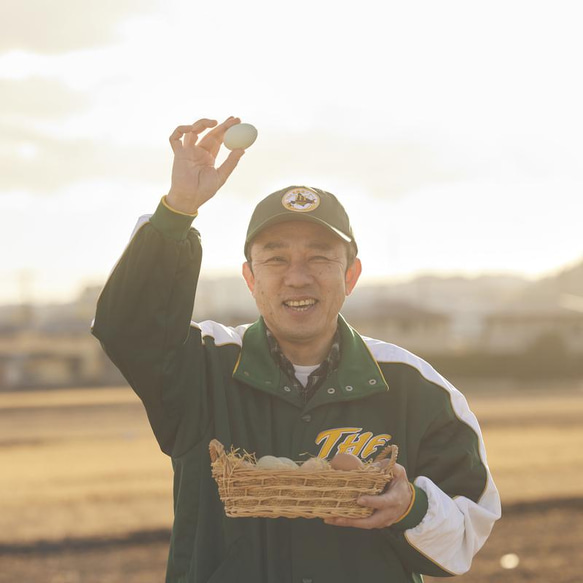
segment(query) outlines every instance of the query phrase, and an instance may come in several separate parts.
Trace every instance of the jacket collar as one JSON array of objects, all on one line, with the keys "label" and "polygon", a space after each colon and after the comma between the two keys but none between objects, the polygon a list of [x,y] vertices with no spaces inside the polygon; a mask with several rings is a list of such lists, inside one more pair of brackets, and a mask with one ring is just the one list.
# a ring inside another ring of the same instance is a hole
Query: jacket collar
[{"label": "jacket collar", "polygon": [[263,318],[258,320],[248,328],[244,334],[240,357],[233,372],[233,378],[243,383],[282,399],[306,411],[331,402],[346,401],[358,399],[382,392],[386,392],[389,388],[376,361],[360,335],[339,314],[338,323],[341,339],[341,355],[338,368],[327,377],[316,393],[304,407],[301,397],[293,388],[291,381],[275,362],[270,353]]}]

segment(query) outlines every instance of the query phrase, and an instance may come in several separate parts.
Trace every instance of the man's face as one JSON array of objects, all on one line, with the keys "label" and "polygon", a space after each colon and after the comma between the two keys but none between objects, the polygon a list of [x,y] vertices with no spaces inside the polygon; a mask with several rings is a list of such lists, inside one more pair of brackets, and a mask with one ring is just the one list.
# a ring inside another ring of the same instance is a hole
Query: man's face
[{"label": "man's face", "polygon": [[356,258],[351,267],[347,266],[346,244],[326,228],[314,223],[303,221],[292,221],[274,225],[265,229],[253,240],[250,250],[251,266],[248,262],[243,265],[243,274],[248,286],[267,325],[279,342],[305,343],[330,339],[337,327],[337,317],[345,299],[353,290],[361,271],[360,261]]}]

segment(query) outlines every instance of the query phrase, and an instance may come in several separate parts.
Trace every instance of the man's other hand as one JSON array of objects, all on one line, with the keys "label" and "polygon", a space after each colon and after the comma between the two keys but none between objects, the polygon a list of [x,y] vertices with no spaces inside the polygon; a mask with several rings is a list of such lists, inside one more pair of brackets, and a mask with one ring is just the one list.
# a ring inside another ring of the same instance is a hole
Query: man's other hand
[{"label": "man's other hand", "polygon": [[394,477],[385,493],[374,496],[361,496],[358,500],[358,504],[375,509],[370,517],[356,519],[342,518],[332,518],[324,519],[325,524],[369,529],[384,528],[390,526],[402,518],[408,510],[412,501],[412,489],[408,480],[405,468],[397,463],[393,469]]}]

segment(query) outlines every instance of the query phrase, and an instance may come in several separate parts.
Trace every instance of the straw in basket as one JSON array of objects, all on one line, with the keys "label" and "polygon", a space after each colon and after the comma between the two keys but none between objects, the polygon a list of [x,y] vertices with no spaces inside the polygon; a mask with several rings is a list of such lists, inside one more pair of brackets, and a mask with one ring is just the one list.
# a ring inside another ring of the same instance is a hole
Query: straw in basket
[{"label": "straw in basket", "polygon": [[379,495],[393,478],[393,468],[397,458],[398,449],[396,445],[389,445],[378,455],[375,461],[391,456],[384,468],[366,462],[363,469],[347,471],[327,469],[316,471],[265,469],[253,467],[254,456],[249,454],[239,455],[235,449],[227,453],[220,441],[213,439],[209,445],[212,474],[218,485],[219,495],[225,507],[226,515],[230,517],[303,518],[324,518],[335,517],[358,518],[370,516],[374,509],[359,506],[356,501],[361,495]]}]

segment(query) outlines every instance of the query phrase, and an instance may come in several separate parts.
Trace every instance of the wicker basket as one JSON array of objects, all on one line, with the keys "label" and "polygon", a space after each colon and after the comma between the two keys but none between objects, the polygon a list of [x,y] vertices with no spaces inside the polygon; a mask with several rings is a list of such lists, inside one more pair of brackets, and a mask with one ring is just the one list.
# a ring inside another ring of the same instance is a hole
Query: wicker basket
[{"label": "wicker basket", "polygon": [[226,453],[221,443],[214,438],[209,445],[212,474],[218,485],[219,495],[225,507],[226,515],[230,517],[305,518],[324,518],[337,517],[360,518],[369,516],[374,509],[359,506],[356,501],[360,495],[375,495],[381,493],[394,476],[392,470],[397,458],[398,448],[394,445],[387,446],[374,461],[390,456],[389,463],[382,469],[367,462],[363,469],[349,471],[329,470],[311,472],[299,470],[268,470],[251,467],[249,463],[254,461],[254,456],[249,454],[239,455],[236,450]]}]

